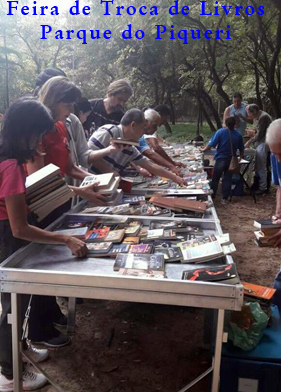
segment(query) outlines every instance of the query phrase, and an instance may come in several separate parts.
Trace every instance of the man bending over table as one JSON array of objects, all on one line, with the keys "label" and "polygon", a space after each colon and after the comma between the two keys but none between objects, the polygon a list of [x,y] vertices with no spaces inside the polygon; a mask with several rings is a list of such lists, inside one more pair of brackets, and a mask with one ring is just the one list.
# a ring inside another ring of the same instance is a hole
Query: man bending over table
[{"label": "man bending over table", "polygon": [[[154,175],[164,177],[172,180],[181,186],[185,185],[184,179],[171,172],[166,170],[145,157],[139,152],[135,146],[130,146],[125,144],[120,146],[120,151],[114,154],[109,154],[99,161],[95,163],[95,166],[91,168],[95,172],[105,173],[114,171],[119,173],[122,172],[129,163],[135,164],[145,169]],[[144,115],[142,111],[138,109],[132,109],[127,111],[123,117],[122,117],[120,125],[105,125],[101,127],[93,134],[88,143],[89,149],[90,147],[93,151],[102,149],[110,145],[111,138],[137,141],[144,134],[146,125]]]}]

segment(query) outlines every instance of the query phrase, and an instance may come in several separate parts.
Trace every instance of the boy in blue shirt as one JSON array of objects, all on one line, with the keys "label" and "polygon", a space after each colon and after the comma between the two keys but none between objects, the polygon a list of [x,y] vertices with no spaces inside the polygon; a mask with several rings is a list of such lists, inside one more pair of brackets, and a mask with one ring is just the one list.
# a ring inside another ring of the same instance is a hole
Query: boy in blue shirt
[{"label": "boy in blue shirt", "polygon": [[[204,152],[212,148],[217,148],[217,150],[214,159],[216,160],[214,170],[211,186],[213,193],[213,198],[215,198],[217,191],[220,179],[223,174],[222,187],[222,203],[227,204],[229,198],[231,193],[231,185],[232,177],[233,173],[228,171],[232,156],[232,149],[234,157],[239,149],[241,159],[244,153],[244,148],[243,139],[240,133],[235,130],[236,122],[235,117],[229,117],[226,121],[226,128],[222,128],[217,131],[210,141],[207,146],[204,147],[202,151]],[[231,146],[230,137],[231,139],[233,149]]]}]

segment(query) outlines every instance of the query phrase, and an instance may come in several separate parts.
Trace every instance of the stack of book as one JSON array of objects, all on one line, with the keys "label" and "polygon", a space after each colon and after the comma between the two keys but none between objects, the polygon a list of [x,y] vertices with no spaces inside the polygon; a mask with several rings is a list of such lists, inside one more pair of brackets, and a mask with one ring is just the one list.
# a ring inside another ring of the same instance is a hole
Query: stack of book
[{"label": "stack of book", "polygon": [[203,202],[191,200],[179,197],[159,197],[155,196],[150,199],[151,203],[157,206],[173,210],[173,211],[181,213],[185,211],[190,211],[198,213],[202,215],[206,212],[207,208],[207,205]]},{"label": "stack of book", "polygon": [[29,210],[36,215],[39,222],[47,216],[54,210],[69,200],[73,196],[73,192],[68,186],[60,174],[60,169],[56,166],[52,164],[49,164],[26,178],[26,197]]},{"label": "stack of book", "polygon": [[270,237],[274,236],[281,228],[281,224],[274,224],[272,220],[270,219],[266,219],[268,220],[260,220],[254,221],[254,227],[258,228],[260,230],[254,232],[255,237],[256,237],[255,241],[258,246],[263,247],[269,247],[273,246],[272,242],[270,241]]},{"label": "stack of book", "polygon": [[85,177],[83,181],[79,187],[83,187],[91,185],[95,185],[96,191],[105,196],[108,196],[108,203],[114,205],[118,203],[123,197],[123,193],[121,190],[117,190],[120,182],[120,177],[115,175],[114,173],[107,173],[99,175],[93,175]]}]

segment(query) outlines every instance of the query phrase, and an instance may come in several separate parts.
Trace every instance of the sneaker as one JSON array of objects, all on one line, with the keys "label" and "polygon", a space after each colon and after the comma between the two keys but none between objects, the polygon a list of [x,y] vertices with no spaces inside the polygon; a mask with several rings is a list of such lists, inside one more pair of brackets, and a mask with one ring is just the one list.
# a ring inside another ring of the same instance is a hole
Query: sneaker
[{"label": "sneaker", "polygon": [[67,336],[63,334],[60,334],[56,336],[49,339],[45,339],[41,341],[34,341],[31,343],[36,344],[43,345],[52,348],[57,348],[65,346],[69,344],[71,340],[70,337]]},{"label": "sneaker", "polygon": [[[31,358],[35,363],[39,363],[44,361],[48,359],[49,355],[49,350],[47,349],[38,349],[31,344],[28,344],[28,348],[25,351]],[[28,362],[28,360],[24,355],[23,358],[23,362]]]},{"label": "sneaker", "polygon": [[61,316],[53,323],[55,327],[63,328],[67,327],[67,323],[68,321],[67,317],[63,314],[61,314]]},{"label": "sneaker", "polygon": [[221,204],[226,205],[230,202],[226,199],[222,199],[221,202]]},{"label": "sneaker", "polygon": [[39,373],[31,372],[33,371],[26,370],[23,374],[23,390],[26,391],[31,391],[36,390],[43,387],[48,381],[47,379],[43,374]]},{"label": "sneaker", "polygon": [[7,379],[4,375],[1,375],[0,378],[0,391],[3,392],[13,392],[14,390],[13,379],[11,380]]},{"label": "sneaker", "polygon": [[[36,373],[29,371],[24,371],[23,376],[23,390],[25,391],[29,391],[36,390],[44,386],[47,382],[47,380],[45,376],[41,374]],[[14,384],[13,379],[11,380],[7,379],[4,375],[0,375],[0,392],[13,392],[14,390]]]}]

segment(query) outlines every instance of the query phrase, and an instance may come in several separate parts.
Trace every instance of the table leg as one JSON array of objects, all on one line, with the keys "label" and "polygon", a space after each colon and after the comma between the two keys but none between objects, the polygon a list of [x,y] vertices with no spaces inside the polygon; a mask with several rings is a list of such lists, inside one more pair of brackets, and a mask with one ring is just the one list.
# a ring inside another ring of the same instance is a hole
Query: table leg
[{"label": "table leg", "polygon": [[213,363],[213,372],[212,387],[211,392],[217,392],[219,391],[220,369],[221,361],[221,357],[223,338],[224,319],[224,315],[225,311],[223,309],[219,309],[218,312],[217,326],[216,335],[216,340],[214,356]]},{"label": "table leg", "polygon": [[15,293],[11,293],[12,325],[12,339],[13,361],[13,366],[14,388],[14,392],[22,392],[22,365],[20,335],[21,337],[21,329],[20,306],[21,306],[20,299],[20,295]]},{"label": "table leg", "polygon": [[68,330],[67,328],[68,333],[74,333],[75,329],[75,325],[76,307],[76,298],[74,298],[70,297],[68,303]]}]

